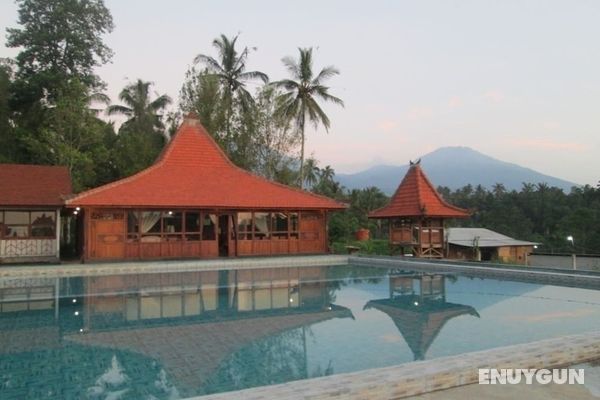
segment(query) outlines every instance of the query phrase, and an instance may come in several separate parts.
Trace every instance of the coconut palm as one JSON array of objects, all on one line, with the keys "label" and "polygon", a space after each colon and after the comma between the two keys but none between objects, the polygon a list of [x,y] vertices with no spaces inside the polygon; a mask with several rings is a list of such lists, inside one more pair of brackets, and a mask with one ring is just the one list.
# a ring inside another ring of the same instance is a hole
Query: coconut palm
[{"label": "coconut palm", "polygon": [[304,179],[307,186],[312,187],[318,182],[320,171],[317,160],[311,157],[307,159],[304,165]]},{"label": "coconut palm", "polygon": [[297,60],[286,56],[282,61],[292,78],[271,83],[273,86],[284,89],[284,93],[279,97],[277,109],[279,113],[291,123],[295,123],[301,140],[300,175],[299,181],[302,188],[304,183],[304,160],[305,138],[305,126],[307,118],[317,128],[321,123],[328,132],[330,125],[330,120],[318,103],[318,99],[344,106],[343,101],[329,93],[329,87],[322,85],[327,79],[339,74],[338,70],[332,66],[325,67],[316,76],[313,72],[313,65],[312,48],[299,48],[299,56]]},{"label": "coconut palm", "polygon": [[161,112],[165,110],[172,102],[171,98],[167,95],[160,95],[155,99],[151,101],[150,87],[154,83],[138,80],[126,86],[119,94],[119,98],[124,105],[112,105],[108,107],[107,111],[109,115],[120,114],[125,115],[129,119],[122,125],[122,129],[136,131],[140,133],[146,133],[160,131],[164,129]]},{"label": "coconut palm", "polygon": [[231,39],[222,34],[220,37],[213,40],[213,47],[216,48],[219,55],[218,60],[208,55],[200,54],[195,57],[194,62],[204,64],[211,75],[217,77],[223,89],[222,96],[227,109],[226,128],[226,133],[228,137],[230,133],[231,118],[233,114],[233,101],[237,96],[244,111],[248,110],[250,106],[254,104],[253,96],[246,90],[246,83],[255,80],[260,80],[266,84],[268,81],[268,76],[262,72],[256,71],[246,71],[246,62],[249,54],[249,50],[246,46],[239,55],[235,47],[238,36]]},{"label": "coconut palm", "polygon": [[162,149],[166,139],[162,113],[171,102],[171,98],[166,95],[158,95],[153,101],[150,89],[153,84],[139,79],[124,88],[119,95],[119,98],[124,105],[112,105],[107,108],[108,115],[121,114],[128,118],[121,126],[114,150],[114,163],[120,176],[128,176],[145,168],[152,164]]}]

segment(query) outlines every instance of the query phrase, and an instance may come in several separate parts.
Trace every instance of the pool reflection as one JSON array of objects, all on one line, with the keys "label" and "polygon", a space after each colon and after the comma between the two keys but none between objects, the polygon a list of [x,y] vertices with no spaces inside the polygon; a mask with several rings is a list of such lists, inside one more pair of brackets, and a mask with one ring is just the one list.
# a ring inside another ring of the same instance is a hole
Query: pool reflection
[{"label": "pool reflection", "polygon": [[[242,270],[99,276],[48,280],[18,280],[4,281],[0,290],[0,353],[16,355],[10,359],[16,368],[30,368],[29,362],[43,357],[34,353],[77,347],[77,352],[104,353],[104,365],[91,375],[87,390],[105,394],[110,385],[95,385],[105,375],[115,375],[114,369],[129,377],[113,389],[132,390],[125,382],[138,381],[138,387],[151,386],[156,379],[170,379],[168,387],[176,387],[178,395],[189,396],[305,378],[309,375],[306,357],[306,329],[314,324],[336,318],[353,318],[351,310],[332,303],[334,289],[326,278],[327,267],[303,267]],[[153,374],[135,373],[126,368],[131,352],[136,354],[141,365],[158,365]],[[60,363],[64,355],[54,354],[56,362]],[[162,396],[155,391],[141,395]]]},{"label": "pool reflection", "polygon": [[446,302],[446,279],[456,279],[451,275],[408,272],[397,272],[390,275],[389,280],[389,298],[372,300],[365,305],[364,309],[376,309],[388,315],[396,326],[412,351],[415,360],[424,360],[427,351],[444,326],[451,319],[463,315],[479,316],[478,312],[471,306]]}]

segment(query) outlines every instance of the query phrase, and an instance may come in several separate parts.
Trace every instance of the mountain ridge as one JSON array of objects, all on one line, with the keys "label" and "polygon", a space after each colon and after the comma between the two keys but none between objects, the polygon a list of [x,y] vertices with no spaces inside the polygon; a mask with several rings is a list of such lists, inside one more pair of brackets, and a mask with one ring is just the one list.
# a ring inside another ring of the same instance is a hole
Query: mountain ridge
[{"label": "mountain ridge", "polygon": [[[466,146],[452,146],[448,147],[442,147],[424,155],[420,158],[422,168],[435,186],[446,186],[453,190],[463,187],[469,184],[473,186],[480,185],[489,189],[496,183],[501,183],[509,190],[521,190],[523,183],[545,183],[559,188],[567,192],[574,186],[581,186],[575,183],[538,172],[530,168],[497,159]],[[384,164],[371,167],[363,171],[351,174],[336,174],[337,181],[349,189],[360,189],[371,186],[378,187],[387,194],[392,194],[396,189],[408,168],[408,164],[397,166]]]}]

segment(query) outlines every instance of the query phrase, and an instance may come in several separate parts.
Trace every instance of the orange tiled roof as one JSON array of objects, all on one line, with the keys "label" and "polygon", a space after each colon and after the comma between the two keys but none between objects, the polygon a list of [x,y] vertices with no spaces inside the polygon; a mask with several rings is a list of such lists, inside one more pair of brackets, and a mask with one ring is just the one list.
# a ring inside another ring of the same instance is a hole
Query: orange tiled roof
[{"label": "orange tiled roof", "polygon": [[412,217],[418,216],[427,217],[445,217],[454,218],[469,217],[468,211],[454,206],[444,201],[424,173],[419,164],[413,164],[410,167],[389,203],[389,204],[370,213],[369,218]]},{"label": "orange tiled roof", "polygon": [[60,206],[64,205],[64,201],[63,196],[71,195],[72,191],[70,174],[67,168],[62,166],[27,165],[23,164],[0,164],[0,206]]},{"label": "orange tiled roof", "polygon": [[193,117],[188,117],[179,128],[175,136],[163,151],[154,165],[132,176],[82,193],[67,201],[68,206],[163,207],[184,207],[250,209],[342,209],[346,206],[328,198],[273,182],[252,174],[234,165],[226,156],[198,120]]}]

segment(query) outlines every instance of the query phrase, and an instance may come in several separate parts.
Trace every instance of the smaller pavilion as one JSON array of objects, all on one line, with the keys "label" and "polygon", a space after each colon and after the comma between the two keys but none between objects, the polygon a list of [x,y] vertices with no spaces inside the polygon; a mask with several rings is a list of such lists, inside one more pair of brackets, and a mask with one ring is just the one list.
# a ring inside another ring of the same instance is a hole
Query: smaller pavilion
[{"label": "smaller pavilion", "polygon": [[389,219],[389,236],[390,246],[397,246],[402,248],[405,254],[410,253],[417,257],[436,258],[443,258],[445,245],[444,224],[445,219],[454,218],[466,218],[470,216],[468,211],[449,204],[438,193],[421,168],[420,161],[410,162],[410,166],[402,181],[391,199],[389,204],[370,213],[368,218]]},{"label": "smaller pavilion", "polygon": [[22,164],[0,164],[0,263],[37,262],[57,262],[59,258],[60,246],[61,210],[64,205],[64,198],[72,193],[71,177],[68,168],[61,166],[27,165]]}]

